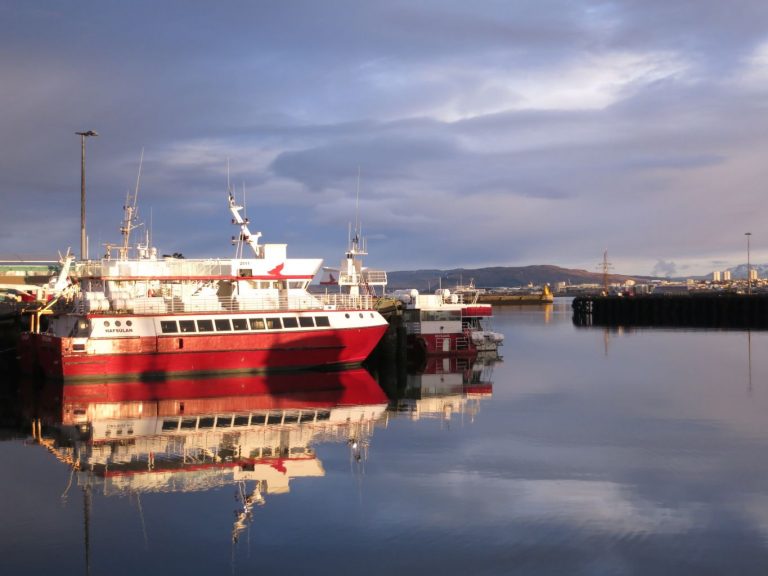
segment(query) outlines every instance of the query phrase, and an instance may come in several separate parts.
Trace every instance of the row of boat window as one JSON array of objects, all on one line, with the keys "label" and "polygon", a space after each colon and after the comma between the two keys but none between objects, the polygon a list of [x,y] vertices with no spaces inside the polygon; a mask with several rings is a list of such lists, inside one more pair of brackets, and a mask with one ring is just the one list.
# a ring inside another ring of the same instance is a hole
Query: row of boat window
[{"label": "row of boat window", "polygon": [[288,316],[284,317],[262,318],[225,318],[189,320],[165,320],[160,322],[161,331],[165,334],[179,333],[244,331],[277,330],[285,328],[299,328],[330,327],[330,322],[327,316]]},{"label": "row of boat window", "polygon": [[330,411],[322,411],[282,412],[274,412],[218,416],[183,417],[163,420],[162,431],[218,429],[223,428],[269,425],[280,425],[326,421],[330,419]]}]

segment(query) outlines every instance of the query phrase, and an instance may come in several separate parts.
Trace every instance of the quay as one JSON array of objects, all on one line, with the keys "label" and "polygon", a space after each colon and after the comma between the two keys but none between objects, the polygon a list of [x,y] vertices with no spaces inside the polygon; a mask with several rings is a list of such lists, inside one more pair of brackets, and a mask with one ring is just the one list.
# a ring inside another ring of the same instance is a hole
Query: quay
[{"label": "quay", "polygon": [[481,292],[477,298],[478,303],[497,305],[529,305],[552,304],[554,301],[554,295],[546,284],[540,292],[520,292],[516,291],[498,292]]},{"label": "quay", "polygon": [[573,323],[577,326],[622,326],[673,327],[759,329],[768,329],[768,294],[706,293],[687,293],[689,294],[618,296],[581,296],[574,298],[572,305],[573,313]]}]

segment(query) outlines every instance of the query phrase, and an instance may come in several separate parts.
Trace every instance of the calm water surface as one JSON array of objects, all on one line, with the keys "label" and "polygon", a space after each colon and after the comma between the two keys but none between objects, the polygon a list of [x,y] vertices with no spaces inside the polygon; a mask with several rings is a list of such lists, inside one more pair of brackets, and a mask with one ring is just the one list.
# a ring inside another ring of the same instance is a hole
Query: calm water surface
[{"label": "calm water surface", "polygon": [[[239,379],[218,382],[224,397],[186,397],[168,383],[149,402],[146,387],[52,390],[41,400],[27,399],[22,413],[8,411],[7,422],[19,421],[16,434],[7,426],[0,442],[0,574],[306,574],[766,574],[768,566],[768,333],[740,332],[576,329],[566,301],[551,309],[498,309],[494,327],[506,335],[502,362],[470,367],[439,363],[406,377],[385,376],[389,400],[367,372],[308,377],[300,394],[284,394],[294,381]],[[42,418],[42,443],[33,439],[29,416]],[[92,421],[86,433],[61,421]]]}]

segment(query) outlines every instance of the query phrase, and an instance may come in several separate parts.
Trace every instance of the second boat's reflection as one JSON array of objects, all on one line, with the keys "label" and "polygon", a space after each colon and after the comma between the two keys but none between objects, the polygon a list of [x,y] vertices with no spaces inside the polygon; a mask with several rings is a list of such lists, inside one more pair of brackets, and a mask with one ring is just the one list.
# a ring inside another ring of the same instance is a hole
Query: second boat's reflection
[{"label": "second boat's reflection", "polygon": [[406,377],[405,388],[400,390],[395,398],[391,398],[390,411],[416,420],[423,418],[438,418],[448,423],[454,415],[468,415],[472,420],[479,410],[481,400],[489,399],[492,395],[492,372],[494,363],[498,361],[498,356],[494,355],[472,359],[456,357],[428,357],[422,365],[410,371]]}]

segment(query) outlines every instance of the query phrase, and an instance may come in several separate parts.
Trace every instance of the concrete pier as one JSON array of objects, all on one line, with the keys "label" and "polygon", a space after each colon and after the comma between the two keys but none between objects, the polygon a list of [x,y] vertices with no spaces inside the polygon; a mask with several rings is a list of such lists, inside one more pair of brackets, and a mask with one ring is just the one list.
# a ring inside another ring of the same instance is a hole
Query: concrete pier
[{"label": "concrete pier", "polygon": [[692,293],[677,295],[649,295],[625,297],[613,296],[580,296],[575,298],[572,305],[574,324],[578,326],[643,326],[720,328],[733,328],[768,329],[768,294]]}]

